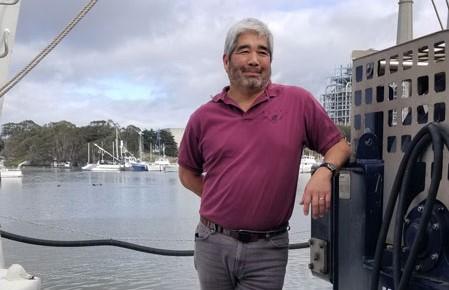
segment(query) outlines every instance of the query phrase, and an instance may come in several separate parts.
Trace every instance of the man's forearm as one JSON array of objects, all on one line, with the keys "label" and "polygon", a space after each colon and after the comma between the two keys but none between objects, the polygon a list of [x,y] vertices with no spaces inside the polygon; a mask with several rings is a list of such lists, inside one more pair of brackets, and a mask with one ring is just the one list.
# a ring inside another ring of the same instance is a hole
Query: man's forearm
[{"label": "man's forearm", "polygon": [[201,197],[202,192],[203,188],[203,183],[201,175],[199,176],[197,176],[189,178],[187,182],[182,184],[186,187],[186,188],[190,190],[200,197]]},{"label": "man's forearm", "polygon": [[200,197],[201,197],[202,192],[203,188],[203,181],[202,176],[194,172],[180,166],[179,171],[179,177],[182,184],[185,187]]},{"label": "man's forearm", "polygon": [[341,139],[341,140],[329,149],[324,156],[324,161],[329,162],[334,164],[338,167],[336,168],[341,168],[346,162],[350,156],[351,154],[351,149],[345,139]]}]

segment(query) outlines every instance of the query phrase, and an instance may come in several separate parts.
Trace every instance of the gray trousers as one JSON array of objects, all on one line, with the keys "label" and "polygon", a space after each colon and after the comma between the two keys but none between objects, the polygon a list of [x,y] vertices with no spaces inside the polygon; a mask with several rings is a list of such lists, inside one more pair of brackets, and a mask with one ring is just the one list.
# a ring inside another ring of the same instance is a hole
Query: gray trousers
[{"label": "gray trousers", "polygon": [[240,242],[233,238],[219,233],[214,232],[205,226],[200,222],[196,229],[195,238],[195,247],[194,264],[198,274],[200,285],[202,290],[282,290],[288,257],[288,242],[289,244],[288,232],[275,236],[269,239],[262,239],[255,242],[245,243]]}]

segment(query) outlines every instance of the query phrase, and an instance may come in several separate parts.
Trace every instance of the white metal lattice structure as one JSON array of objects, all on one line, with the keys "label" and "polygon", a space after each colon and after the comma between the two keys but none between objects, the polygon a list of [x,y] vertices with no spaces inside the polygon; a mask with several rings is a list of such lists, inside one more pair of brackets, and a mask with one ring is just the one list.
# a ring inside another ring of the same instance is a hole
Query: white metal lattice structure
[{"label": "white metal lattice structure", "polygon": [[330,77],[330,84],[326,86],[325,93],[321,97],[321,101],[326,111],[335,124],[340,125],[348,126],[351,122],[351,108],[352,94],[351,85],[352,69],[350,65],[345,66],[341,66],[337,68],[334,75]]}]

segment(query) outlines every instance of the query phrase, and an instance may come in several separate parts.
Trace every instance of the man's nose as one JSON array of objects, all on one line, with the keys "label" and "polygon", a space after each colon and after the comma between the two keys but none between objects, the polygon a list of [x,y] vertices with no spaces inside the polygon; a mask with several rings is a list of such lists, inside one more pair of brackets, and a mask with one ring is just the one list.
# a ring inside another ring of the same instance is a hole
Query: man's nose
[{"label": "man's nose", "polygon": [[257,52],[253,52],[249,54],[248,64],[252,66],[256,66],[260,64],[260,63]]}]

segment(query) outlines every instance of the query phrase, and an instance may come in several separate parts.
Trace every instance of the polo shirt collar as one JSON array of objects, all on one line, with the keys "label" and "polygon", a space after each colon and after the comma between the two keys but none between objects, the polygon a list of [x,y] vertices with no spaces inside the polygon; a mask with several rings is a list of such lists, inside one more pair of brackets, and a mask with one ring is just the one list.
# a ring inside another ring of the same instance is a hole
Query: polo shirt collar
[{"label": "polo shirt collar", "polygon": [[[278,94],[278,92],[270,81],[262,94],[255,100],[254,104],[257,104],[267,100],[272,97],[276,97]],[[217,102],[221,101],[226,104],[231,104],[235,105],[235,102],[228,96],[228,92],[231,86],[227,86],[223,88],[223,89],[219,94],[215,95],[212,99],[213,102]]]}]

